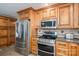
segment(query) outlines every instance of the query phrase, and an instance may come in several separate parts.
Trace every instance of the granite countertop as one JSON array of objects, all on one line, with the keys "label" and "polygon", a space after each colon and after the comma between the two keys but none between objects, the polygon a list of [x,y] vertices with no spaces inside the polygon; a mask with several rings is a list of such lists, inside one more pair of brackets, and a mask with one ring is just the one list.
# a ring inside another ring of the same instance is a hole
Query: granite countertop
[{"label": "granite countertop", "polygon": [[78,43],[79,45],[79,39],[76,38],[72,39],[64,39],[63,37],[59,37],[55,40],[59,41],[63,41],[67,42]]}]

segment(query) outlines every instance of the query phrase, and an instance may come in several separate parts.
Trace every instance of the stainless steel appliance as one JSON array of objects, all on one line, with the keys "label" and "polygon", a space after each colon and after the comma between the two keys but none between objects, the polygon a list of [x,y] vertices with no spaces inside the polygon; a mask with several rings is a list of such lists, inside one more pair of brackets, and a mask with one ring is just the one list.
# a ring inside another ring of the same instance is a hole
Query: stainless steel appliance
[{"label": "stainless steel appliance", "polygon": [[19,19],[16,23],[16,41],[15,50],[20,53],[24,55],[29,55],[30,43],[29,45],[30,41],[30,28],[29,27],[30,23],[28,19],[26,20],[20,20],[19,22]]},{"label": "stainless steel appliance", "polygon": [[46,30],[45,32],[44,29],[40,35],[39,34],[38,32],[38,55],[45,56],[54,56],[55,54],[55,41],[57,37],[57,32]]},{"label": "stainless steel appliance", "polygon": [[55,22],[57,22],[55,18],[54,19],[50,19],[44,20],[41,21],[41,28],[56,28],[57,27],[57,23]]}]

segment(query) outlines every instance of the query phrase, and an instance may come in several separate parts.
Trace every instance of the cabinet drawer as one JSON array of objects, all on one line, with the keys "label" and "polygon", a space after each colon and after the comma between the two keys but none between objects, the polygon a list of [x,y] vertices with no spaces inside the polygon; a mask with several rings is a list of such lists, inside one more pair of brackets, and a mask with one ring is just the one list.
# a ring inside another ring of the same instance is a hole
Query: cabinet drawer
[{"label": "cabinet drawer", "polygon": [[3,25],[1,26],[5,25],[4,26],[7,25],[8,23],[7,19],[0,18],[0,25]]},{"label": "cabinet drawer", "polygon": [[32,49],[37,49],[37,45],[35,46],[36,45],[32,45]]},{"label": "cabinet drawer", "polygon": [[69,46],[67,42],[62,42],[58,41],[57,43],[56,41],[56,47],[59,48],[68,48],[68,46]]},{"label": "cabinet drawer", "polygon": [[7,38],[0,38],[0,46],[5,45],[7,46]]},{"label": "cabinet drawer", "polygon": [[8,33],[7,32],[9,31],[5,30],[0,30],[0,37],[3,36],[7,36]]},{"label": "cabinet drawer", "polygon": [[57,49],[56,52],[57,52],[56,55],[63,56],[68,56],[69,55],[68,52],[68,48],[67,50],[61,49]]},{"label": "cabinet drawer", "polygon": [[37,40],[38,39],[34,38],[33,37],[32,42],[36,42],[37,44]]},{"label": "cabinet drawer", "polygon": [[37,49],[38,51],[37,47],[32,46],[32,52],[33,54],[37,54]]},{"label": "cabinet drawer", "polygon": [[37,54],[37,51],[33,50],[32,49],[32,54]]},{"label": "cabinet drawer", "polygon": [[32,46],[37,46],[37,44],[36,43],[32,43]]}]

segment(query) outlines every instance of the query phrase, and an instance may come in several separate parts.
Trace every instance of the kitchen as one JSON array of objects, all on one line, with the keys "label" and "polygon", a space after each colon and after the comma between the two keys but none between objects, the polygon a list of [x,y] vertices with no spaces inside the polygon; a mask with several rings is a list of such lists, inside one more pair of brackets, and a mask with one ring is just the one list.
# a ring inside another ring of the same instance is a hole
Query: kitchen
[{"label": "kitchen", "polygon": [[[5,30],[9,31],[6,34],[4,34],[2,38],[5,40],[6,40],[6,38],[8,35],[7,42],[5,41],[1,41],[0,39],[0,42],[6,42],[1,45],[0,43],[0,47],[4,48],[7,48],[5,47],[2,46],[6,46],[7,43],[7,47],[8,49],[8,47],[13,45],[15,46],[10,49],[14,48],[18,55],[23,55],[28,56],[26,55],[41,56],[79,56],[79,20],[78,22],[79,18],[79,4],[77,3],[57,3],[53,4],[51,3],[46,6],[38,8],[39,9],[34,9],[33,7],[29,7],[15,12],[18,14],[17,19],[9,17],[1,16],[0,15],[1,20],[0,23],[1,25],[0,30],[3,29],[4,33],[7,32]],[[7,28],[5,29],[6,26]],[[1,35],[3,34],[2,32]],[[26,41],[21,41],[24,40]],[[15,53],[14,55],[16,56]],[[5,35],[5,39],[4,38]],[[6,25],[7,23],[7,26]],[[11,51],[10,52],[11,54]]]}]

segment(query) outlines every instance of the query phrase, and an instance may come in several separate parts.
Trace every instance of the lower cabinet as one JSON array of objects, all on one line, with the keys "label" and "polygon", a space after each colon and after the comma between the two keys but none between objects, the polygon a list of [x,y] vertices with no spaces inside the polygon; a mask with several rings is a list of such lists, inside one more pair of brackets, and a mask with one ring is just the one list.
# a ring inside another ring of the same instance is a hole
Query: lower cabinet
[{"label": "lower cabinet", "polygon": [[0,47],[7,46],[7,38],[0,38]]},{"label": "lower cabinet", "polygon": [[72,56],[79,56],[78,53],[79,53],[78,49],[79,51],[78,44],[74,43],[70,43],[69,46],[69,55]]},{"label": "lower cabinet", "polygon": [[32,54],[37,55],[38,49],[37,42],[37,38],[32,38],[31,50]]},{"label": "lower cabinet", "polygon": [[68,42],[62,41],[56,41],[56,56],[79,56],[79,44],[75,43]]},{"label": "lower cabinet", "polygon": [[68,52],[68,47],[69,43],[68,42],[56,41],[56,56],[68,56],[69,54],[68,55],[69,50]]}]

